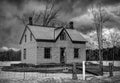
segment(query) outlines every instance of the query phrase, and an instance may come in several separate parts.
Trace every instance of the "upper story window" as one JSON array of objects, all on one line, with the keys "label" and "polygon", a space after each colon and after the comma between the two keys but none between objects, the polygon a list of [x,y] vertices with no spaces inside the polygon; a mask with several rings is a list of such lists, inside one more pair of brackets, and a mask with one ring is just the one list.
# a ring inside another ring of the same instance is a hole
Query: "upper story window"
[{"label": "upper story window", "polygon": [[79,58],[79,48],[74,48],[74,58]]},{"label": "upper story window", "polygon": [[26,49],[24,49],[23,52],[23,58],[26,59]]},{"label": "upper story window", "polygon": [[66,35],[64,31],[62,34],[61,32],[60,39],[61,40],[66,40]]},{"label": "upper story window", "polygon": [[50,53],[51,49],[47,47],[48,48],[44,48],[44,58],[49,59],[50,59],[51,55],[51,53],[50,55],[51,51]]},{"label": "upper story window", "polygon": [[32,33],[30,33],[30,41],[32,41]]},{"label": "upper story window", "polygon": [[27,35],[25,33],[25,42],[27,42]]}]

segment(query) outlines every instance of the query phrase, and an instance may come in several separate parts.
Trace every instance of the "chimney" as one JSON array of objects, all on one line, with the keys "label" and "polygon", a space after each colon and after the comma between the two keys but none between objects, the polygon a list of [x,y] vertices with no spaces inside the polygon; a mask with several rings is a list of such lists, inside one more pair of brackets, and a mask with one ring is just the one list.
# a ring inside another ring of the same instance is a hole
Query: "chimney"
[{"label": "chimney", "polygon": [[29,25],[33,25],[32,18],[33,17],[29,17]]},{"label": "chimney", "polygon": [[69,21],[69,27],[70,29],[74,29],[74,24],[72,20],[70,23]]}]

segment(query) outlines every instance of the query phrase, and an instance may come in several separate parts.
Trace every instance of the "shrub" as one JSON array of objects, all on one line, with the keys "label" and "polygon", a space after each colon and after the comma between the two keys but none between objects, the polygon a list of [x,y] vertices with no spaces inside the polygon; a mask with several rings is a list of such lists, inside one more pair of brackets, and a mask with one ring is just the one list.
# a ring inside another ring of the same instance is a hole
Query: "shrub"
[{"label": "shrub", "polygon": [[0,83],[10,83],[10,80],[6,79],[0,79]]}]

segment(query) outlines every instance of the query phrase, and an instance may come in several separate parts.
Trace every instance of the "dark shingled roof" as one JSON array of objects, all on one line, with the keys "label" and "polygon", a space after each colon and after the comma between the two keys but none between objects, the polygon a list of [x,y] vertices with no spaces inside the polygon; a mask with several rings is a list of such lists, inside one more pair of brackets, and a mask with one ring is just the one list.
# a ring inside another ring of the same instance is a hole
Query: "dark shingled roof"
[{"label": "dark shingled roof", "polygon": [[63,29],[67,31],[68,34],[72,40],[73,41],[86,41],[80,32],[74,29],[69,29],[61,28],[57,29],[49,27],[45,27],[39,26],[28,25],[29,28],[35,37],[37,39],[50,40],[55,40],[59,35]]}]

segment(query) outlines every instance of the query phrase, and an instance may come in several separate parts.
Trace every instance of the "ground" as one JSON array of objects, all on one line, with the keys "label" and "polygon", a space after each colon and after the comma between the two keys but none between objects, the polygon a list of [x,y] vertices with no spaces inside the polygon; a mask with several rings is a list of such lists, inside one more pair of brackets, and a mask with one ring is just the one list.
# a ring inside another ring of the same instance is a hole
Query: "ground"
[{"label": "ground", "polygon": [[[98,75],[98,77],[96,76],[92,77],[92,79],[88,79],[84,81],[85,80],[78,79],[80,80],[64,79],[63,78],[57,79],[53,78],[53,77],[45,79],[46,80],[39,81],[41,80],[29,79],[30,80],[26,79],[18,79],[20,80],[16,79],[15,80],[11,79],[2,79],[1,78],[0,83],[120,83],[120,76],[118,75],[119,76],[109,77],[100,77],[100,79]],[[37,71],[39,74],[40,72],[44,73],[42,72],[47,73],[62,73],[60,72],[68,73],[72,73],[72,65],[70,64],[63,65],[57,64],[41,64],[43,65],[32,66],[34,65],[29,66],[31,65],[23,67],[21,66],[17,66],[13,65],[15,66],[4,67],[3,70],[7,71],[6,72],[10,71],[14,72],[12,71],[17,71],[15,72],[19,71],[23,72],[24,71],[28,72],[32,71],[33,72]],[[99,73],[99,66],[95,64],[88,64],[90,65],[86,65],[87,72],[88,71],[89,71],[93,73],[93,72],[95,73]],[[81,72],[82,68],[82,64],[77,64],[77,73],[81,73],[79,74],[83,73]],[[109,71],[109,67],[108,66],[104,66],[104,72],[105,72]],[[120,71],[120,67],[114,67],[114,69],[112,70],[116,71]],[[62,71],[66,68],[68,68],[69,71]]]},{"label": "ground", "polygon": [[36,80],[16,80],[4,79],[0,79],[0,83],[120,83],[120,76],[113,76],[113,77],[99,78],[95,77],[90,80],[79,80],[65,79],[58,79],[50,78],[43,80],[40,81]]}]

